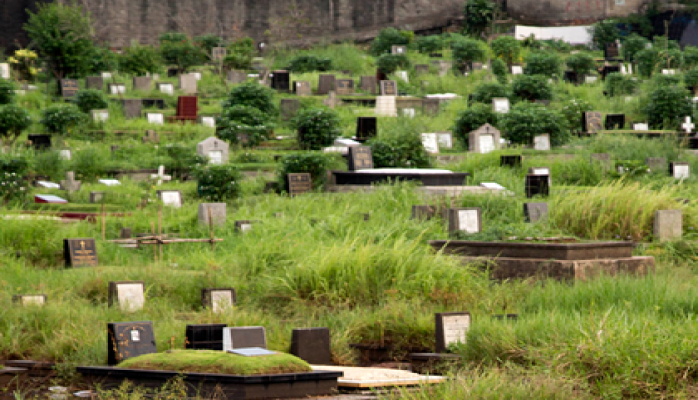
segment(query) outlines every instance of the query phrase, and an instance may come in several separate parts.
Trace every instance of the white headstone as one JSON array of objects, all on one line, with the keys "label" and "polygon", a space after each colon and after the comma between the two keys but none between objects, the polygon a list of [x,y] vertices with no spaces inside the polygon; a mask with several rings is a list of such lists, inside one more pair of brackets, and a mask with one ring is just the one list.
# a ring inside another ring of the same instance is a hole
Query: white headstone
[{"label": "white headstone", "polygon": [[479,223],[479,215],[477,210],[458,210],[458,224],[459,230],[463,231],[467,233],[478,233],[480,224]]},{"label": "white headstone", "polygon": [[633,124],[633,130],[638,131],[647,131],[649,130],[649,126],[648,123],[637,123]]},{"label": "white headstone", "polygon": [[233,302],[232,291],[228,290],[214,290],[210,292],[212,307],[212,311],[215,313],[219,313],[228,310],[232,308]]},{"label": "white headstone", "polygon": [[518,75],[523,74],[523,70],[522,66],[519,66],[515,65],[511,67],[512,75]]},{"label": "white headstone", "polygon": [[592,84],[597,82],[598,78],[595,76],[586,76],[585,78],[585,82],[588,84]]},{"label": "white headstone", "polygon": [[108,110],[92,110],[90,111],[92,119],[95,122],[105,122],[109,119],[109,114]]},{"label": "white headstone", "polygon": [[662,74],[667,75],[674,75],[676,74],[676,70],[672,69],[663,69],[662,72]]},{"label": "white headstone", "polygon": [[61,160],[63,160],[68,161],[72,159],[72,153],[70,149],[64,149],[59,151],[59,156]]},{"label": "white headstone", "polygon": [[45,296],[41,295],[24,295],[21,297],[22,305],[26,306],[27,305],[33,305],[40,306],[45,304]]},{"label": "white headstone", "polygon": [[395,96],[377,96],[376,99],[375,114],[380,116],[384,116],[397,117],[397,112],[396,101]]},{"label": "white headstone", "polygon": [[163,125],[164,123],[164,117],[162,113],[148,113],[146,114],[148,122],[148,123],[153,124]]},{"label": "white headstone", "polygon": [[110,186],[117,186],[121,185],[120,181],[119,181],[115,179],[99,179],[98,182],[105,185]]},{"label": "white headstone", "polygon": [[674,178],[679,179],[686,179],[690,177],[690,165],[686,164],[677,164],[679,165],[674,165],[673,170],[673,174]]},{"label": "white headstone", "polygon": [[9,80],[10,78],[10,67],[8,63],[0,63],[0,78],[7,79]]},{"label": "white headstone", "polygon": [[437,132],[436,134],[439,147],[442,148],[452,149],[453,147],[453,136],[451,132]]},{"label": "white headstone", "polygon": [[215,118],[213,117],[207,116],[209,117],[201,117],[201,124],[204,126],[212,128],[215,128]]},{"label": "white headstone", "polygon": [[117,285],[117,296],[120,309],[127,312],[134,312],[143,309],[145,301],[143,287],[142,283],[123,283]]},{"label": "white headstone", "polygon": [[228,162],[229,156],[229,143],[215,137],[210,137],[197,144],[197,155],[208,157],[211,164],[224,164]]},{"label": "white headstone", "polygon": [[690,116],[689,116],[685,118],[685,122],[682,125],[682,127],[687,134],[693,133],[692,132],[695,127],[695,124],[692,123],[692,120]]},{"label": "white headstone", "polygon": [[37,186],[45,188],[54,189],[60,189],[60,185],[59,184],[47,181],[37,181]]},{"label": "white headstone", "polygon": [[447,348],[450,344],[465,343],[470,324],[470,315],[453,315],[451,316],[443,316],[442,318],[444,339],[444,343]]},{"label": "white headstone", "polygon": [[484,134],[479,136],[480,152],[481,154],[485,154],[491,152],[495,150],[494,135],[486,134]]},{"label": "white headstone", "polygon": [[395,73],[397,77],[407,83],[409,83],[409,76],[407,72],[408,71],[396,71]]},{"label": "white headstone", "polygon": [[103,79],[110,79],[112,78],[112,74],[109,72],[102,72],[101,75]]},{"label": "white headstone", "polygon": [[161,185],[163,180],[165,181],[169,181],[172,179],[171,175],[166,175],[164,166],[160,165],[158,169],[158,174],[155,174],[151,175],[151,179],[158,179],[157,184],[157,185]]},{"label": "white headstone", "polygon": [[414,118],[415,116],[415,109],[411,108],[405,108],[407,109],[402,109],[403,113],[403,117],[404,116],[411,118]]},{"label": "white headstone", "polygon": [[169,83],[166,84],[162,83],[164,84],[160,84],[159,87],[160,92],[166,94],[170,95],[174,95],[174,85]]},{"label": "white headstone", "polygon": [[181,193],[180,191],[176,191],[159,191],[160,197],[162,201],[165,206],[170,206],[176,208],[181,208],[182,204]]},{"label": "white headstone", "polygon": [[438,141],[436,133],[422,133],[421,135],[423,146],[428,153],[434,154],[439,153],[439,148]]},{"label": "white headstone", "polygon": [[125,94],[126,92],[126,86],[123,84],[111,84],[110,86],[109,84],[110,92],[112,95]]},{"label": "white headstone", "polygon": [[534,137],[534,149],[537,150],[546,151],[550,150],[551,147],[550,142],[550,135],[548,134],[543,134],[535,136]]},{"label": "white headstone", "polygon": [[508,113],[510,108],[510,103],[508,98],[493,98],[492,100],[493,104],[493,108],[496,113]]}]

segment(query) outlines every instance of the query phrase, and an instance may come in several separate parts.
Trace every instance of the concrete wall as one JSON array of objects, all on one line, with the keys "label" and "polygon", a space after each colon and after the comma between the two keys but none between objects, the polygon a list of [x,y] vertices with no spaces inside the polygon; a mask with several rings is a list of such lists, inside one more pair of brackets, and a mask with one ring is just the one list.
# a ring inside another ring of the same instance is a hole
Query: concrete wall
[{"label": "concrete wall", "polygon": [[[576,25],[593,23],[603,19],[622,16],[645,11],[651,0],[507,0],[507,12],[514,19],[523,24],[544,26],[567,25]],[[660,0],[660,4],[668,4],[669,0]]]}]

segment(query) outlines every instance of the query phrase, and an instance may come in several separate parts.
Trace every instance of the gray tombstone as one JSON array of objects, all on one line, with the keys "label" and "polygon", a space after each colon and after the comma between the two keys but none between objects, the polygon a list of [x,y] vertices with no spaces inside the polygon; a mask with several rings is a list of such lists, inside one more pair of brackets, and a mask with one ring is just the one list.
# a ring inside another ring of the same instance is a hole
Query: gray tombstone
[{"label": "gray tombstone", "polygon": [[294,91],[297,96],[302,97],[311,96],[312,94],[312,89],[309,81],[294,81],[293,86]]},{"label": "gray tombstone", "polygon": [[469,140],[469,151],[475,153],[485,154],[500,148],[501,132],[489,124],[485,124],[474,131],[472,131],[468,134]]},{"label": "gray tombstone", "polygon": [[332,363],[331,350],[331,338],[329,328],[311,328],[293,329],[292,336],[290,353],[312,365],[328,365]]},{"label": "gray tombstone", "polygon": [[551,148],[550,135],[546,133],[534,136],[533,141],[533,145],[535,150],[544,151],[549,151]]},{"label": "gray tombstone", "polygon": [[371,149],[369,146],[357,146],[355,147],[348,147],[348,154],[347,158],[349,171],[355,171],[365,169],[373,169],[373,161]]},{"label": "gray tombstone", "polygon": [[682,221],[682,210],[659,210],[655,211],[653,232],[655,240],[663,241],[667,241],[681,238],[683,234]]},{"label": "gray tombstone", "polygon": [[404,54],[407,52],[407,48],[406,46],[394,45],[391,48],[391,53],[394,54]]},{"label": "gray tombstone", "polygon": [[238,84],[243,83],[247,80],[248,76],[246,71],[236,70],[231,70],[227,72],[227,81],[232,84]]},{"label": "gray tombstone", "polygon": [[236,292],[234,288],[204,288],[201,292],[201,298],[203,307],[217,313],[223,312],[231,310],[236,301]]},{"label": "gray tombstone", "polygon": [[429,72],[429,65],[427,64],[416,64],[414,67],[416,73],[419,74],[428,74]]},{"label": "gray tombstone", "polygon": [[101,191],[92,191],[90,192],[89,201],[91,203],[102,203],[104,199],[105,192]]},{"label": "gray tombstone", "polygon": [[367,76],[361,76],[360,81],[360,90],[367,93],[372,94],[377,94],[377,90],[378,82],[376,76],[372,75]]},{"label": "gray tombstone", "polygon": [[339,79],[335,81],[336,87],[336,93],[339,95],[353,95],[354,93],[354,83],[353,79]]},{"label": "gray tombstone", "polygon": [[336,79],[335,75],[321,74],[319,77],[319,82],[318,87],[317,94],[322,95],[326,95],[331,91],[335,90],[335,83]]},{"label": "gray tombstone", "polygon": [[248,326],[246,327],[228,327],[223,329],[223,350],[225,351],[242,348],[258,347],[267,349],[266,335],[265,328],[261,326]]},{"label": "gray tombstone", "polygon": [[381,96],[397,96],[398,94],[398,90],[396,81],[381,81],[380,84],[380,92]]},{"label": "gray tombstone", "polygon": [[467,333],[471,324],[471,315],[467,312],[449,312],[445,313],[439,313],[435,314],[435,326],[436,338],[435,352],[442,353],[448,350],[448,347],[453,344],[466,342]]},{"label": "gray tombstone", "polygon": [[609,170],[611,167],[611,157],[609,153],[595,153],[591,154],[591,161],[592,163],[597,162],[601,163],[604,169],[605,170]]},{"label": "gray tombstone", "polygon": [[145,143],[160,143],[160,138],[158,133],[154,130],[146,130],[146,136],[142,137],[142,142]]},{"label": "gray tombstone", "polygon": [[142,103],[142,99],[123,99],[122,102],[123,111],[125,119],[132,119],[141,117]]},{"label": "gray tombstone", "polygon": [[215,137],[210,137],[197,144],[197,155],[205,157],[209,159],[209,164],[227,164],[229,157],[229,143]]},{"label": "gray tombstone", "polygon": [[133,80],[133,88],[134,90],[145,91],[151,91],[152,87],[152,81],[151,77],[147,76],[142,76],[144,77],[134,77]]},{"label": "gray tombstone", "polygon": [[436,216],[436,207],[427,205],[412,205],[412,211],[411,218],[419,220],[430,220]]},{"label": "gray tombstone", "polygon": [[548,203],[524,203],[524,214],[526,222],[536,222],[541,221],[547,219],[548,211]]},{"label": "gray tombstone", "polygon": [[109,283],[109,294],[108,298],[110,307],[117,306],[123,311],[128,312],[134,312],[143,309],[145,302],[145,298],[144,281],[113,281]]},{"label": "gray tombstone", "polygon": [[[200,203],[198,210],[198,220],[199,224],[205,225],[209,225],[212,220],[214,225],[225,225],[226,221],[226,215],[227,207],[226,203]],[[210,219],[208,218],[210,213]]]},{"label": "gray tombstone", "polygon": [[651,172],[656,172],[660,171],[665,172],[667,168],[667,159],[663,157],[649,157],[647,158],[646,159],[646,163],[648,167]]},{"label": "gray tombstone", "polygon": [[287,121],[294,117],[300,109],[300,101],[297,99],[281,99],[280,105],[280,109],[281,119]]},{"label": "gray tombstone", "polygon": [[456,208],[448,209],[447,213],[448,217],[448,229],[449,233],[463,232],[470,234],[478,233],[482,230],[481,212],[481,208],[477,207],[472,208]]},{"label": "gray tombstone", "polygon": [[440,110],[440,106],[441,102],[439,99],[433,98],[423,98],[422,103],[423,113],[427,115],[434,116],[438,114]]},{"label": "gray tombstone", "polygon": [[191,74],[183,74],[179,76],[179,87],[181,91],[185,94],[196,94],[198,90],[197,87],[197,75],[189,73]]},{"label": "gray tombstone", "polygon": [[75,181],[75,173],[72,171],[67,171],[66,174],[66,179],[61,181],[60,182],[61,189],[69,192],[78,191],[81,186],[81,181]]},{"label": "gray tombstone", "polygon": [[104,86],[104,79],[100,76],[89,76],[87,77],[86,78],[86,88],[89,89],[94,89],[103,90]]},{"label": "gray tombstone", "polygon": [[324,99],[323,102],[324,105],[332,109],[342,104],[342,101],[336,97],[336,92],[332,90],[328,94],[328,98]]}]

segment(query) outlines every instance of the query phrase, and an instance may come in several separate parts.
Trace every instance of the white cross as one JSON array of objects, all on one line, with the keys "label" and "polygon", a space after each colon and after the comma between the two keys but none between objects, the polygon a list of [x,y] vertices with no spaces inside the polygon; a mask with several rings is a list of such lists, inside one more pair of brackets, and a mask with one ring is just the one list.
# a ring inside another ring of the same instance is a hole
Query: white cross
[{"label": "white cross", "polygon": [[163,180],[168,181],[172,179],[171,175],[165,175],[165,167],[161,165],[158,169],[158,174],[151,174],[151,179],[158,179],[157,186],[161,185]]},{"label": "white cross", "polygon": [[682,128],[685,130],[687,134],[690,134],[695,126],[695,124],[693,124],[690,116],[685,118],[685,122],[686,123],[682,124]]}]

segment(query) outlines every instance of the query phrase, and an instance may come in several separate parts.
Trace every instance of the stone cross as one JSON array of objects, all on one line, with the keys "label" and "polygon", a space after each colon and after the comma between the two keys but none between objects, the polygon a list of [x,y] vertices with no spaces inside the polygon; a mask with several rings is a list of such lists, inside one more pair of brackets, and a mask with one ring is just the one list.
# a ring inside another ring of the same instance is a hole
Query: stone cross
[{"label": "stone cross", "polygon": [[341,104],[341,100],[337,99],[336,96],[336,92],[331,90],[328,94],[328,98],[324,100],[323,99],[324,106],[325,105],[333,109],[337,106]]},{"label": "stone cross", "polygon": [[692,123],[692,120],[690,116],[685,118],[685,122],[686,123],[682,124],[682,128],[686,131],[687,134],[690,134],[695,127],[695,124]]},{"label": "stone cross", "polygon": [[75,180],[75,176],[73,171],[70,171],[66,172],[66,177],[67,178],[60,183],[63,190],[65,190],[69,192],[71,192],[79,190],[81,185],[81,181],[77,181]]},{"label": "stone cross", "polygon": [[157,184],[158,186],[161,185],[163,180],[165,181],[169,181],[172,179],[171,175],[165,175],[165,167],[161,165],[158,169],[158,174],[151,174],[151,179],[158,179]]}]

